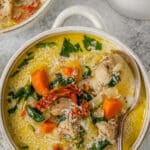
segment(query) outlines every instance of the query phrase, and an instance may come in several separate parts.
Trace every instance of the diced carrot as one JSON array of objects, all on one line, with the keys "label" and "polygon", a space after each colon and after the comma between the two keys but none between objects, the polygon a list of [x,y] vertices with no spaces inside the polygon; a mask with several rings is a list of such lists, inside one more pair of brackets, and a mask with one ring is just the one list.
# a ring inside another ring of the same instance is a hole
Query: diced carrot
[{"label": "diced carrot", "polygon": [[69,62],[64,66],[66,67],[61,67],[66,69],[61,69],[61,70],[64,76],[65,75],[67,77],[72,77],[70,76],[75,77],[75,78],[78,82],[80,80],[82,76],[82,72],[80,63],[76,60],[73,60]]},{"label": "diced carrot", "polygon": [[121,102],[117,99],[112,98],[110,99],[106,99],[103,104],[104,115],[106,119],[110,119],[121,112],[122,106]]},{"label": "diced carrot", "polygon": [[44,122],[42,125],[42,129],[43,133],[48,133],[52,132],[55,127],[56,129],[56,123],[52,122]]},{"label": "diced carrot", "polygon": [[26,110],[25,109],[21,112],[21,116],[23,120],[24,119],[26,115]]},{"label": "diced carrot", "polygon": [[73,68],[69,67],[65,67],[65,66],[61,68],[61,73],[62,71],[63,75],[67,77],[71,77],[73,72]]},{"label": "diced carrot", "polygon": [[58,144],[56,144],[53,146],[53,150],[63,150],[62,147]]},{"label": "diced carrot", "polygon": [[43,67],[42,69],[36,70],[33,74],[32,72],[31,78],[32,84],[37,93],[43,96],[44,95],[45,95],[49,93],[49,89],[48,76],[46,71]]}]

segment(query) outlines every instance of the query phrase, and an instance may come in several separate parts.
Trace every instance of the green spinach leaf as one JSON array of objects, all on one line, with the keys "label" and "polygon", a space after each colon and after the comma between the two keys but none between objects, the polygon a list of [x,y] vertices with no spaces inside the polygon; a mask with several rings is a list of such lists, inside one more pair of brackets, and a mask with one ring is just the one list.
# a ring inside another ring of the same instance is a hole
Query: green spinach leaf
[{"label": "green spinach leaf", "polygon": [[30,84],[28,85],[26,85],[26,86],[19,89],[17,89],[19,90],[15,93],[14,98],[19,98],[20,99],[24,98],[24,100],[27,100],[30,95],[32,95],[33,91],[34,91],[32,85]]},{"label": "green spinach leaf", "polygon": [[121,80],[120,76],[115,74],[112,74],[112,77],[108,84],[109,87],[113,87],[118,84]]},{"label": "green spinach leaf", "polygon": [[58,45],[54,42],[39,42],[41,43],[36,44],[36,48],[41,48],[52,47]]},{"label": "green spinach leaf", "polygon": [[56,74],[56,78],[52,83],[51,81],[50,88],[50,89],[54,88],[56,86],[64,86],[70,84],[75,84],[76,82],[76,81],[73,77],[65,78],[63,77],[61,73],[57,73],[59,74]]},{"label": "green spinach leaf", "polygon": [[26,106],[26,110],[28,114],[31,118],[37,122],[42,122],[44,119],[44,117],[43,117],[41,112],[39,110],[28,105]]},{"label": "green spinach leaf", "polygon": [[91,38],[85,35],[84,38],[83,43],[86,50],[90,51],[94,49],[95,50],[102,50],[102,43],[101,43],[93,38]]},{"label": "green spinach leaf", "polygon": [[70,40],[65,38],[63,42],[63,45],[61,50],[60,55],[65,57],[69,57],[71,53],[82,51],[82,50],[79,44],[78,43],[74,45],[70,42]]},{"label": "green spinach leaf", "polygon": [[91,67],[85,66],[85,71],[82,77],[84,78],[82,79],[87,79],[87,78],[91,77],[92,73],[91,69],[89,68]]}]

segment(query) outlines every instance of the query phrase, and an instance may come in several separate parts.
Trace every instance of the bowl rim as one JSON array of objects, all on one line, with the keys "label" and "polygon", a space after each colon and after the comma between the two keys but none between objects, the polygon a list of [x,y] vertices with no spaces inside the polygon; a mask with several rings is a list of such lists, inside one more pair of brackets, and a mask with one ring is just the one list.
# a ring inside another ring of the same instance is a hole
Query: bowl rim
[{"label": "bowl rim", "polygon": [[146,97],[146,99],[147,103],[146,108],[144,120],[142,127],[138,136],[135,142],[132,146],[132,149],[136,150],[139,147],[143,140],[148,130],[150,118],[150,90],[149,92],[150,87],[149,80],[145,68],[136,54],[127,46],[121,42],[116,38],[108,33],[105,32],[98,29],[93,28],[89,27],[73,26],[70,26],[66,27],[54,28],[54,29],[43,32],[34,37],[23,44],[20,49],[18,49],[8,62],[2,74],[0,81],[0,108],[0,124],[2,132],[2,133],[12,149],[16,148],[17,149],[16,145],[13,141],[6,127],[5,126],[5,119],[3,108],[3,102],[2,97],[4,96],[4,92],[3,88],[5,84],[4,84],[7,80],[7,78],[13,67],[17,61],[20,56],[21,55],[22,55],[28,51],[29,47],[47,38],[63,34],[68,33],[75,33],[90,34],[99,37],[103,38],[113,43],[121,49],[126,51],[131,55],[133,56],[139,66],[142,76],[145,86],[147,99]]},{"label": "bowl rim", "polygon": [[7,28],[0,30],[0,34],[8,33],[14,31],[18,30],[18,29],[22,28],[30,23],[34,20],[44,11],[46,7],[48,7],[49,4],[55,0],[46,0],[42,6],[42,7],[38,9],[40,10],[37,10],[34,14],[24,21],[20,23]]}]

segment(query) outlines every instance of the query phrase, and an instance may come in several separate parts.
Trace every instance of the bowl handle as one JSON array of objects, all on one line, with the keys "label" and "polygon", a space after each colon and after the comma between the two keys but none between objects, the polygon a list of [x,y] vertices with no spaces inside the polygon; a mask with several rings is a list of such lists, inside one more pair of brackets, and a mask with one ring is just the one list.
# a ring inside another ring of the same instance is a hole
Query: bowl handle
[{"label": "bowl handle", "polygon": [[61,27],[66,19],[74,15],[79,15],[85,17],[91,21],[94,25],[94,27],[100,29],[104,31],[107,31],[107,29],[105,25],[102,20],[102,18],[99,14],[98,12],[91,8],[87,6],[79,5],[74,5],[76,6],[72,6],[68,8],[67,8],[60,13],[56,19],[52,27],[53,28]]}]

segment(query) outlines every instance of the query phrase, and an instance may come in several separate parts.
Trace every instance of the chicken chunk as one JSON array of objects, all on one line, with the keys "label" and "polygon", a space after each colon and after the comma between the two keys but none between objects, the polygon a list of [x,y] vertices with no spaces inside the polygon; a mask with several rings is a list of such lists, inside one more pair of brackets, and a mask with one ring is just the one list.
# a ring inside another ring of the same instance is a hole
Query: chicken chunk
[{"label": "chicken chunk", "polygon": [[49,107],[49,112],[53,115],[55,116],[64,114],[64,111],[70,107],[72,103],[71,104],[71,99],[67,98],[61,98],[58,100],[53,104]]},{"label": "chicken chunk", "polygon": [[0,22],[2,20],[3,21],[4,20],[5,21],[11,18],[12,12],[13,0],[0,0]]},{"label": "chicken chunk", "polygon": [[117,124],[115,119],[112,119],[107,122],[103,121],[96,124],[96,125],[98,129],[98,138],[101,140],[108,139],[111,143],[115,143],[117,141],[115,141],[117,134]]},{"label": "chicken chunk", "polygon": [[71,139],[75,138],[78,132],[78,125],[74,123],[72,123],[67,120],[66,120],[62,122],[61,122],[59,126],[58,131],[59,132],[61,136],[67,139],[67,138],[71,138]]},{"label": "chicken chunk", "polygon": [[90,82],[91,86],[95,89],[94,90],[98,92],[101,91],[102,87],[106,86],[108,84],[112,77],[112,74],[115,72],[120,72],[120,71],[122,67],[121,62],[120,64],[117,60],[116,62],[116,57],[113,57],[116,55],[110,54],[106,54],[103,59],[98,65],[94,73],[94,76]]}]

